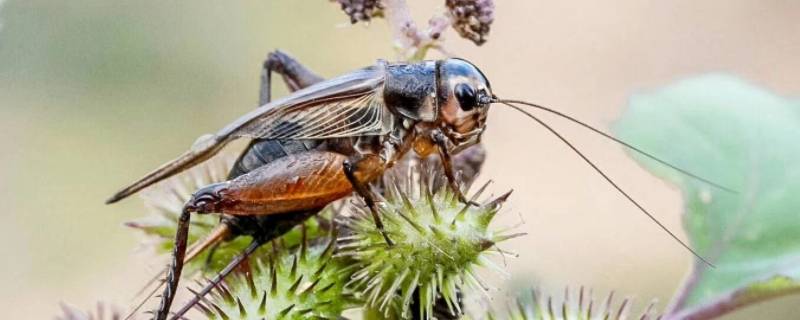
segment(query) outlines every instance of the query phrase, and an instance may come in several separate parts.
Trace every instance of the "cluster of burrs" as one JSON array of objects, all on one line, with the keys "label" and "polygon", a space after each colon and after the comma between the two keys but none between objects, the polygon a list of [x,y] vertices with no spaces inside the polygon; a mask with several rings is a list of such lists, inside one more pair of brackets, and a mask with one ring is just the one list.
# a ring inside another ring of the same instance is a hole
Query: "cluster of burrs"
[{"label": "cluster of burrs", "polygon": [[477,45],[481,45],[486,42],[486,38],[490,30],[491,25],[494,20],[494,5],[493,0],[447,0],[446,3],[451,20],[452,27],[458,32],[461,37],[471,40]]},{"label": "cluster of burrs", "polygon": [[249,262],[249,270],[237,272],[215,287],[211,294],[194,306],[210,319],[338,319],[344,310],[358,305],[358,301],[345,288],[349,275],[341,261],[333,258],[336,243],[335,236],[324,239],[316,239],[315,241],[325,240],[328,244],[308,245],[309,241],[303,241],[300,246],[291,252],[278,247],[266,257],[259,257]]},{"label": "cluster of burrs", "polygon": [[654,320],[662,318],[655,310],[655,301],[651,302],[642,313],[634,314],[631,310],[631,300],[627,297],[618,302],[614,300],[614,291],[610,292],[604,299],[596,301],[590,289],[587,293],[583,286],[576,293],[571,294],[568,288],[564,290],[564,298],[559,302],[555,302],[553,297],[544,295],[533,289],[519,295],[513,305],[509,305],[504,315],[500,315],[496,313],[488,313],[485,318],[492,320],[498,319],[511,320],[607,320],[614,319],[618,320],[625,319]]},{"label": "cluster of burrs", "polygon": [[373,18],[382,16],[383,5],[381,0],[331,0],[340,4],[341,8],[350,18],[352,24],[355,24],[359,22],[369,22]]}]

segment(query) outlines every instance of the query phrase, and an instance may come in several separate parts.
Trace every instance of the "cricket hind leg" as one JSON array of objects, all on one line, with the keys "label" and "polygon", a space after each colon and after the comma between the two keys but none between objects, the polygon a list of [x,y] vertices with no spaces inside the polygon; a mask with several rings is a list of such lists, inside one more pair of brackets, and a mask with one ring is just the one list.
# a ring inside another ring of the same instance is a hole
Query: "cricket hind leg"
[{"label": "cricket hind leg", "polygon": [[[324,80],[291,56],[279,50],[277,50],[268,54],[262,68],[259,98],[259,105],[264,105],[271,102],[272,72],[280,74],[289,91],[293,92]],[[235,163],[229,174],[229,180],[238,177],[278,158],[292,153],[306,151],[316,148],[321,142],[317,140],[286,140],[254,139],[248,146]]]},{"label": "cricket hind leg", "polygon": [[288,88],[292,92],[310,86],[323,80],[323,79],[289,55],[277,49],[276,51],[269,53],[263,65],[261,76],[261,83],[259,101],[261,106],[271,101],[271,79],[272,71],[280,74]]},{"label": "cricket hind leg", "polygon": [[188,208],[184,208],[179,218],[175,239],[172,262],[166,278],[166,286],[163,292],[161,301],[156,313],[155,320],[164,320],[167,318],[171,304],[178,288],[178,284],[182,272],[188,237],[188,232],[191,213]]}]

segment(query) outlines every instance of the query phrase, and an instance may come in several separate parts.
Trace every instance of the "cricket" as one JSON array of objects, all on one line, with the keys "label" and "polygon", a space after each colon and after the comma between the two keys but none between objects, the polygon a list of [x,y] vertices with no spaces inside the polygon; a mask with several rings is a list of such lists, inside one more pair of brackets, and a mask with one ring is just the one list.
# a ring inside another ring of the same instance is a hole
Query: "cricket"
[{"label": "cricket", "polygon": [[[560,111],[528,102],[500,97],[495,94],[486,75],[476,66],[465,60],[454,58],[416,62],[387,62],[380,59],[376,64],[331,79],[325,80],[284,52],[276,51],[268,55],[262,69],[259,107],[235,120],[214,134],[202,136],[186,152],[114,194],[106,203],[115,203],[147,187],[199,164],[218,153],[230,142],[239,138],[252,139],[230,170],[227,181],[206,186],[196,191],[185,205],[180,216],[171,263],[166,272],[160,304],[154,313],[157,320],[179,319],[260,246],[281,235],[333,202],[356,193],[369,208],[377,230],[384,230],[372,184],[405,155],[412,152],[421,158],[439,157],[447,181],[462,203],[470,204],[458,188],[452,157],[467,148],[478,143],[487,127],[489,110],[492,105],[501,105],[518,111],[553,134],[580,157],[625,198],[688,251],[708,266],[712,265],[669,230],[619,186],[576,147],[531,111],[548,112],[573,122],[681,173],[720,189],[735,191],[674,165]],[[242,235],[253,236],[252,243],[188,302],[176,310],[171,309],[184,264],[215,244]],[[220,223],[209,237],[191,246],[186,243],[192,213],[221,215]],[[271,99],[272,74],[279,74],[292,93],[280,99]],[[392,246],[391,236],[382,233],[387,245]]]}]

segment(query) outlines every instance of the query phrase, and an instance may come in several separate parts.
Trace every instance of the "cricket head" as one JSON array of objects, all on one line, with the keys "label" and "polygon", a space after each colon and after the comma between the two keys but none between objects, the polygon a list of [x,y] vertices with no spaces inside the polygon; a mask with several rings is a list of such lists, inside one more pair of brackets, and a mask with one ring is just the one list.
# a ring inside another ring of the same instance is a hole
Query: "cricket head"
[{"label": "cricket head", "polygon": [[466,60],[453,58],[438,61],[438,94],[440,129],[454,145],[452,152],[456,153],[479,142],[486,125],[486,120],[490,105],[493,100],[493,96],[489,82],[483,73],[475,66]]}]

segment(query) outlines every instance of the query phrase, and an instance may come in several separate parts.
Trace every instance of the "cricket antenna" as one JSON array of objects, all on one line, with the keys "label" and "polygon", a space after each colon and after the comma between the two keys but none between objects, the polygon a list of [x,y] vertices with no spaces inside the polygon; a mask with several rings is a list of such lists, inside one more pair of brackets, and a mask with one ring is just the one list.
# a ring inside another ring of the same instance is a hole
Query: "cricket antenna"
[{"label": "cricket antenna", "polygon": [[687,176],[707,184],[714,187],[731,193],[738,194],[738,191],[715,182],[688,171],[659,158],[629,143],[614,137],[609,134],[573,117],[551,108],[536,104],[519,100],[501,99],[494,99],[492,103],[515,104],[521,104],[551,113],[575,123],[627,148]]},{"label": "cricket antenna", "polygon": [[699,254],[687,244],[679,238],[653,215],[635,200],[626,192],[620,187],[605,173],[578,149],[563,136],[550,126],[532,114],[518,106],[511,103],[518,103],[535,106],[535,105],[528,103],[512,100],[504,100],[494,99],[493,102],[500,103],[517,110],[541,125],[557,137],[571,149],[599,174],[613,187],[630,202],[655,223],[665,232],[694,256],[708,266],[714,269],[714,265]]}]

